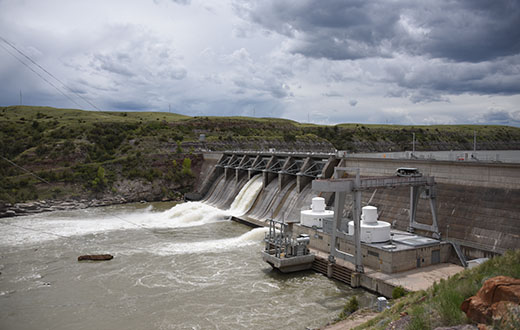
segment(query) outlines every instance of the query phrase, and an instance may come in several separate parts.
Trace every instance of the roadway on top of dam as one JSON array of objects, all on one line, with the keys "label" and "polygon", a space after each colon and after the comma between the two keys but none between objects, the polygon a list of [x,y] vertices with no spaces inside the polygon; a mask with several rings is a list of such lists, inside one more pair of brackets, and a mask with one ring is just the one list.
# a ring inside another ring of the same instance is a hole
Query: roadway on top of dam
[{"label": "roadway on top of dam", "polygon": [[520,150],[460,150],[438,151],[424,151],[378,152],[356,153],[346,152],[339,157],[337,152],[312,152],[290,151],[277,150],[267,151],[242,150],[209,151],[201,150],[206,155],[216,155],[229,154],[269,156],[274,155],[282,157],[290,157],[303,158],[307,157],[320,158],[336,157],[341,158],[360,158],[383,159],[406,160],[441,161],[450,161],[474,163],[520,163]]},{"label": "roadway on top of dam", "polygon": [[[332,177],[334,166],[347,167],[353,170],[349,174],[355,174],[355,169],[360,168],[360,176],[382,176],[395,175],[396,169],[400,167],[410,167],[417,168],[422,174],[435,177],[435,182],[461,185],[494,188],[518,189],[520,185],[520,151],[516,151],[519,161],[515,162],[487,161],[471,159],[468,154],[467,160],[438,160],[422,157],[404,159],[387,157],[355,157],[359,154],[340,154],[334,153],[271,151],[264,151],[236,150],[204,153],[204,158],[208,160],[212,159],[215,165],[223,168],[227,167],[236,171],[245,170],[270,172],[274,174],[302,176],[306,176],[310,179],[315,178],[328,178]],[[299,190],[311,181],[300,179]],[[514,151],[502,151],[509,154],[516,155]],[[251,158],[256,158],[256,162],[251,162]],[[227,178],[232,174],[228,172]],[[272,180],[268,178],[265,183]],[[512,160],[517,158],[512,156]],[[269,163],[268,158],[272,158]]]}]

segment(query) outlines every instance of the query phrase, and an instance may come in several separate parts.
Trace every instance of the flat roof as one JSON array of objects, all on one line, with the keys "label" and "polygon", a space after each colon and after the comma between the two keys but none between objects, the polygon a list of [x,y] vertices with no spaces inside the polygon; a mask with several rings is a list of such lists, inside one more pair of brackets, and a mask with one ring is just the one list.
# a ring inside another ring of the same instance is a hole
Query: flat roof
[{"label": "flat roof", "polygon": [[364,245],[381,250],[386,251],[399,251],[412,250],[425,247],[432,246],[440,245],[441,241],[439,240],[406,232],[397,230],[392,230],[391,233],[394,234],[393,239],[385,242],[377,243],[366,243],[362,242]]}]

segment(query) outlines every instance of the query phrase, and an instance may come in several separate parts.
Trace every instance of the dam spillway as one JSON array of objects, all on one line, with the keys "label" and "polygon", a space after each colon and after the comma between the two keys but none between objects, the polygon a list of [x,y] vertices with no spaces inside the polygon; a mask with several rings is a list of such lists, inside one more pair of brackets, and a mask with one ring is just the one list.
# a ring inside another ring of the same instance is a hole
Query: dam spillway
[{"label": "dam spillway", "polygon": [[[278,220],[298,218],[301,210],[309,207],[312,198],[319,192],[312,191],[310,182],[318,178],[331,178],[335,167],[343,167],[352,169],[347,175],[353,176],[358,168],[362,177],[375,177],[394,175],[397,168],[404,167],[415,167],[423,174],[435,177],[437,198],[438,230],[443,240],[447,240],[459,246],[463,254],[470,258],[489,257],[520,246],[520,165],[512,163],[501,163],[438,161],[419,159],[400,160],[396,159],[350,158],[327,154],[263,153],[247,153],[236,152],[220,154],[208,161],[213,167],[204,184],[199,187],[200,195],[211,196],[210,190],[216,181],[223,180],[231,185],[253,175],[261,174],[264,179],[263,188],[251,209],[242,217],[262,222],[269,218]],[[377,207],[381,219],[392,224],[392,228],[404,231],[409,230],[410,191],[408,187],[398,187],[391,189],[367,189],[362,196],[362,204]],[[419,196],[416,214],[416,221],[431,227],[432,221],[427,199]],[[345,217],[351,217],[352,202],[348,197],[345,202]],[[332,206],[334,199],[334,193],[322,193],[328,206]],[[432,232],[416,230],[419,234],[432,237]],[[455,262],[457,258],[453,250],[451,260]]]}]

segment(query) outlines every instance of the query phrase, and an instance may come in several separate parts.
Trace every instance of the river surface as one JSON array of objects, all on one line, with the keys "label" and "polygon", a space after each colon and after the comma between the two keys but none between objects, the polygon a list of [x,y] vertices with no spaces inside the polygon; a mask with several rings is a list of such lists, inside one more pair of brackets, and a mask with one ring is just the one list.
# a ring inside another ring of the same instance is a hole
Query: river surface
[{"label": "river surface", "polygon": [[[0,329],[265,329],[302,329],[322,326],[337,316],[350,296],[357,295],[363,305],[370,305],[376,300],[373,295],[329,279],[311,271],[287,275],[272,270],[260,257],[264,229],[253,229],[226,219],[229,213],[201,203],[186,203],[175,206],[169,203],[154,204],[138,204],[55,212],[0,220]],[[113,260],[102,262],[77,262],[78,255],[108,253],[115,255]]]}]

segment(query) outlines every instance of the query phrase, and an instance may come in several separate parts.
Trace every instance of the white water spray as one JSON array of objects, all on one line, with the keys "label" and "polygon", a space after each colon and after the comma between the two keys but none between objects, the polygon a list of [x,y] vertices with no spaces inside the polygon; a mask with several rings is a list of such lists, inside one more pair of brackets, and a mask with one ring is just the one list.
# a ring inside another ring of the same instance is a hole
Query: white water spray
[{"label": "white water spray", "polygon": [[112,231],[173,228],[178,228],[199,226],[228,219],[229,213],[199,202],[188,202],[177,205],[166,211],[160,212],[154,211],[151,206],[144,209],[127,212],[115,212],[111,210],[101,208],[36,214],[21,218],[3,220],[4,223],[12,223],[13,225],[2,225],[2,230],[6,235],[0,235],[0,246],[10,246],[30,244],[70,237],[81,236],[92,234],[96,235]]},{"label": "white water spray", "polygon": [[[248,181],[237,196],[229,210],[222,210],[200,202],[188,202],[177,205],[166,211],[157,212],[150,206],[145,209],[119,212],[101,208],[37,214],[21,218],[4,220],[1,228],[4,234],[0,236],[0,246],[13,246],[37,243],[70,237],[101,234],[111,231],[193,227],[228,220],[230,215],[242,215],[249,210],[257,197],[262,187],[262,177],[258,175]],[[12,222],[12,226],[6,224]]]},{"label": "white water spray", "polygon": [[236,197],[231,206],[229,210],[231,213],[231,215],[239,216],[244,214],[249,211],[261,190],[263,185],[262,175],[259,174],[255,176],[247,182]]},{"label": "white water spray", "polygon": [[247,246],[252,244],[256,244],[262,240],[268,230],[266,227],[259,227],[251,230],[239,236],[225,239],[210,240],[193,242],[173,243],[158,243],[147,248],[152,253],[159,255],[190,254],[216,252],[235,249],[239,247]]}]

